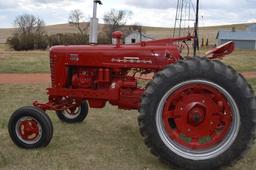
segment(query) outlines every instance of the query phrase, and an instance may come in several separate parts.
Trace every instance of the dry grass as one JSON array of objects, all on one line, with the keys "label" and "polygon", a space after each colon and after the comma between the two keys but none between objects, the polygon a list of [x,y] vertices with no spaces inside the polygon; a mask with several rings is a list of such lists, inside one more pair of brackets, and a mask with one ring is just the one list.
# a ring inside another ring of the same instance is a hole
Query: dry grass
[{"label": "dry grass", "polygon": [[[53,113],[49,113],[54,125],[54,136],[52,141],[48,147],[37,150],[26,150],[16,147],[9,138],[7,130],[7,123],[11,113],[19,107],[26,105],[30,105],[33,100],[38,100],[45,101],[47,98],[44,90],[47,85],[0,85],[0,106],[1,110],[0,129],[0,137],[1,141],[0,148],[0,169],[56,169],[80,169],[97,170],[101,169],[108,170],[114,170],[118,169],[129,170],[166,170],[171,169],[159,161],[153,156],[149,152],[144,144],[139,132],[136,118],[138,114],[137,111],[127,111],[119,110],[115,107],[109,106],[103,109],[91,109],[88,117],[84,123],[72,125],[61,123]],[[256,157],[256,146],[254,145],[247,155],[240,161],[232,167],[226,168],[230,170],[251,169],[256,169],[255,155]],[[250,81],[256,89],[256,79]],[[176,168],[170,168],[174,170]]]},{"label": "dry grass", "polygon": [[5,29],[1,29],[0,27],[0,43],[6,43],[6,40],[14,33],[15,29],[11,28]]},{"label": "dry grass", "polygon": [[251,84],[253,89],[254,89],[254,93],[256,94],[256,78],[254,79],[250,79],[247,81]]},{"label": "dry grass", "polygon": [[237,50],[232,54],[224,59],[224,62],[227,64],[232,66],[236,69],[241,72],[254,71],[256,71],[256,51],[249,51],[241,50]]},{"label": "dry grass", "polygon": [[[224,63],[233,67],[238,71],[241,72],[245,72],[256,71],[256,50],[242,50],[236,49],[233,53],[228,56],[224,57],[224,59],[222,60]],[[199,53],[200,56],[204,56],[207,50],[200,50]]]},{"label": "dry grass", "polygon": [[1,59],[0,66],[0,73],[40,73],[49,72],[49,62],[48,51],[14,51],[10,49],[4,44],[0,44],[0,61]]}]

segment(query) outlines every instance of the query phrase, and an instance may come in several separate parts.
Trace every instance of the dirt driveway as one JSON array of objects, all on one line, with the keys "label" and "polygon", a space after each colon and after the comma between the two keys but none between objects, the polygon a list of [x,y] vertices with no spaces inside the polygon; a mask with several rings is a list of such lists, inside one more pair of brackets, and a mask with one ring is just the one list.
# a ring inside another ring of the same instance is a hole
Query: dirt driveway
[{"label": "dirt driveway", "polygon": [[34,74],[0,74],[0,84],[42,84],[49,83],[50,81],[50,74],[41,74],[38,73]]},{"label": "dirt driveway", "polygon": [[[50,82],[50,74],[45,74],[37,73],[35,74],[0,74],[0,84],[45,84]],[[243,73],[242,74],[247,78],[256,78],[256,72],[245,72]]]},{"label": "dirt driveway", "polygon": [[256,78],[256,72],[246,72],[242,73],[244,77],[248,78],[248,79],[252,78]]}]

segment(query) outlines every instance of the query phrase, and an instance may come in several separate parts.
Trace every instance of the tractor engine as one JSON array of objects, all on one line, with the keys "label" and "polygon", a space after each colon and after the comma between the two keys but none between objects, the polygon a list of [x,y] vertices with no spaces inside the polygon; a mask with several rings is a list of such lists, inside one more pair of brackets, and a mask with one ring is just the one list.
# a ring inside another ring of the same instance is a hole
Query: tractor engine
[{"label": "tractor engine", "polygon": [[[121,109],[137,108],[139,103],[138,96],[141,96],[144,90],[137,87],[137,80],[131,76],[127,76],[128,70],[104,68],[87,68],[79,67],[77,68],[73,68],[70,74],[69,80],[66,80],[72,82],[67,86],[73,89],[84,89],[99,90],[103,90],[107,91],[113,89],[114,89],[114,93],[119,93],[119,96],[118,100],[111,100],[110,103],[114,105],[118,105]],[[90,106],[94,108],[101,108],[105,106],[106,100],[102,100],[88,99]]]}]

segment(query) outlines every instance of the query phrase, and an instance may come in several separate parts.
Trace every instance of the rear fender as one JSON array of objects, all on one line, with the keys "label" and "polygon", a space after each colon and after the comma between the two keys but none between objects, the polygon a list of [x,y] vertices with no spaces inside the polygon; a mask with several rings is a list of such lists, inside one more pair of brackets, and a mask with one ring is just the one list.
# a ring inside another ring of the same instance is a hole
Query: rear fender
[{"label": "rear fender", "polygon": [[231,54],[234,50],[235,49],[235,45],[234,42],[230,41],[217,47],[205,53],[207,54],[204,56],[210,59],[221,59],[227,55]]}]

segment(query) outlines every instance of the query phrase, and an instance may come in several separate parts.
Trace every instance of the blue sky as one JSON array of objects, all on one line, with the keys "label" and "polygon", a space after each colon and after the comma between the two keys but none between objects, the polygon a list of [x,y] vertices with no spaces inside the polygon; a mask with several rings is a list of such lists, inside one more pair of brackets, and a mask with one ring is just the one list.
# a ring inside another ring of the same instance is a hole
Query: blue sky
[{"label": "blue sky", "polygon": [[[48,25],[63,23],[67,23],[68,17],[70,10],[79,9],[84,13],[85,21],[88,21],[92,13],[92,0],[7,0],[0,0],[0,28],[14,27],[13,22],[16,16],[26,13],[35,15],[43,19],[46,23]],[[165,27],[169,27],[173,26],[174,17],[175,17],[176,0],[125,0],[102,0],[104,5],[99,7],[98,15],[101,23],[104,14],[113,8],[120,9],[129,10],[133,12],[133,16],[128,20],[128,24],[138,23],[142,25]],[[210,25],[216,25],[236,23],[256,22],[256,0],[216,0],[212,1],[206,0],[202,0],[200,5],[201,9],[200,13],[201,19],[201,25],[205,26]]]}]

